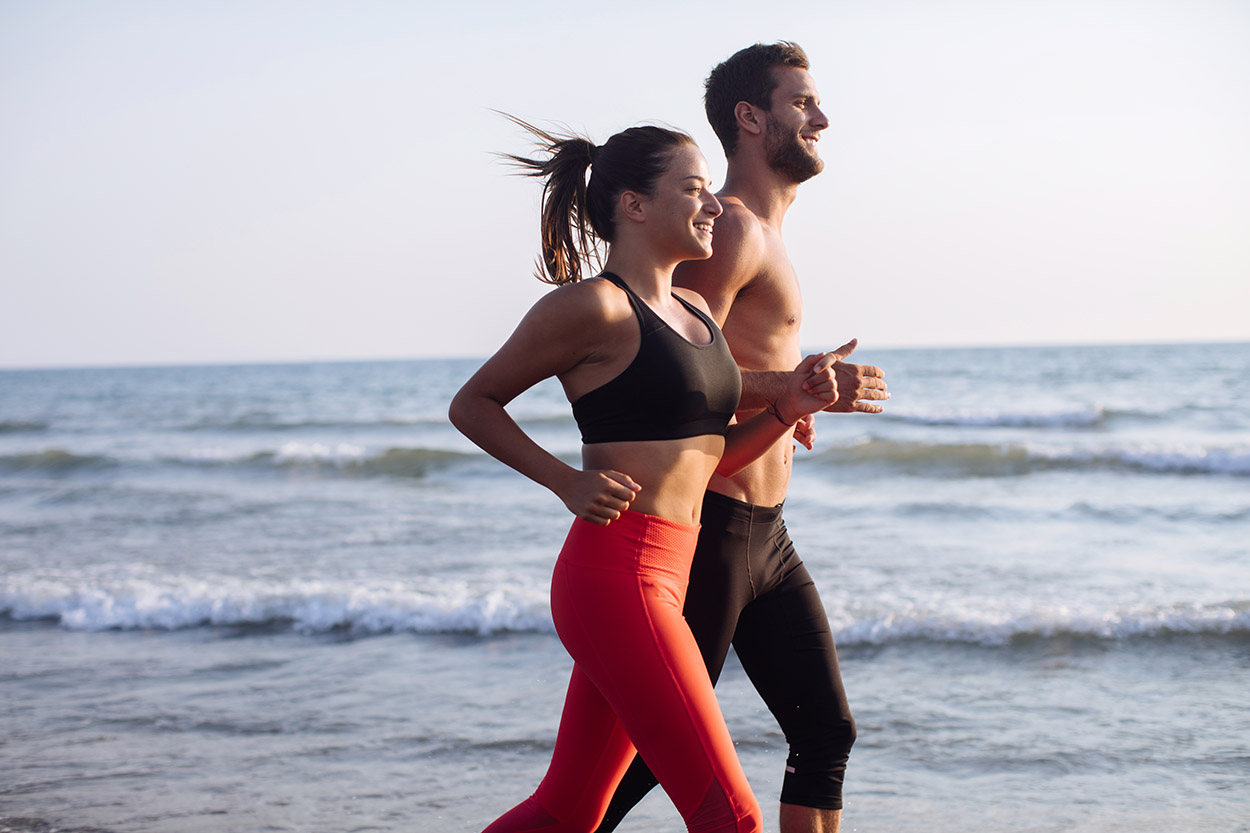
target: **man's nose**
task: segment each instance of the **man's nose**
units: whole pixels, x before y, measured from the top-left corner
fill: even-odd
[[[814,113],[812,121],[812,126],[819,130],[823,130],[829,127],[829,121],[827,116],[821,108],[817,106],[813,106]]]

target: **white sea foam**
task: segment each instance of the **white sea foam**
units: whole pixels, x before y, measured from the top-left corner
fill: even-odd
[[[506,632],[553,632],[545,584],[441,582],[422,581],[419,587],[407,582],[277,581],[262,579],[167,577],[144,575],[104,579],[46,575],[17,575],[0,580],[0,612],[16,620],[53,619],[66,629],[87,631],[147,629],[172,630],[206,626],[286,625],[297,631],[315,633],[343,629],[364,634],[393,632],[490,634]],[[1109,640],[1177,634],[1250,634],[1250,599],[1197,603],[1179,601],[1125,606],[1044,607],[1023,600],[1017,608],[997,601],[945,603],[923,606],[893,599],[847,609],[831,605],[831,623],[840,644],[880,644],[917,640],[1002,645],[1016,640],[1070,635]]]
[[[194,464],[208,463],[213,464],[224,464],[240,462],[246,460],[251,455],[236,450],[219,447],[196,447],[181,453],[173,458],[178,462]]]
[[[961,604],[928,608],[904,606],[894,610],[862,613],[857,617],[836,613],[831,617],[841,644],[884,644],[903,641],[925,640],[998,646],[1021,640],[1067,636],[1112,640],[1185,634],[1227,635],[1235,633],[1250,634],[1250,599],[1209,603],[1168,603],[1130,606],[1110,605],[1080,608],[1024,606],[1015,610],[991,603],[980,606]]]
[[[329,463],[335,465],[357,464],[366,458],[367,452],[363,446],[347,443],[328,444],[300,442],[289,442],[282,445],[274,457],[278,463]]]
[[[0,610],[16,620],[51,619],[70,630],[147,629],[173,630],[210,625],[235,626],[287,623],[298,631],[317,632],[345,629],[366,633],[397,631],[493,633],[508,631],[552,631],[545,588],[511,584],[505,587],[472,587],[466,583],[435,583],[425,580],[419,589],[402,582],[274,581],[259,579],[168,577],[146,576],[99,580],[53,576],[7,577],[0,582]]]
[[[1086,465],[1120,466],[1160,473],[1250,475],[1250,446],[1241,445],[1237,446],[1215,447],[1193,444],[1173,444],[1137,443],[1106,447],[1062,446],[1057,447],[1034,444],[1026,445],[1029,455],[1045,460]]]
[[[35,452],[0,456],[0,472],[27,472],[71,474],[78,471],[92,471],[106,467],[149,468],[160,465],[196,468],[245,468],[249,469],[316,468],[353,474],[410,475],[420,476],[433,466],[444,466],[459,460],[478,460],[482,455],[437,448],[411,447],[372,448],[352,443],[324,443],[292,441],[277,447],[235,447],[224,445],[199,445],[187,448],[153,448],[102,453],[84,450],[72,451],[61,448],[50,448]]]

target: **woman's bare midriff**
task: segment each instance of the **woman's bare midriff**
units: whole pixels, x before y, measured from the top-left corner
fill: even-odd
[[[699,524],[704,492],[724,450],[724,438],[716,435],[704,435],[683,439],[591,444],[582,446],[583,469],[612,470],[629,476],[642,487],[629,509],[685,524]]]

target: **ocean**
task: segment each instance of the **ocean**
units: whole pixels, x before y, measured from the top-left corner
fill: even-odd
[[[548,575],[571,518],[555,497],[477,451],[446,422],[447,401],[480,360],[0,371],[0,832],[229,833],[248,831],[476,831],[532,791],[549,760],[570,663],[552,629],[547,599]],[[844,831],[915,833],[1250,831],[1250,344],[859,351],[856,359],[884,367],[893,397],[883,415],[819,415],[816,450],[798,452],[786,513],[791,534],[823,593],[860,734],[847,771]],[[786,743],[732,657],[717,691],[745,768],[773,831]],[[545,382],[510,408],[540,443],[574,463],[579,439],[558,385]],[[684,826],[658,789],[638,807],[620,830],[677,833]]]

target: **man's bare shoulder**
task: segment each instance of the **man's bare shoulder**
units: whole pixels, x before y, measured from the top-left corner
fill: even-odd
[[[723,213],[715,219],[715,242],[727,242],[739,245],[749,245],[763,240],[763,228],[760,219],[736,197],[726,196],[722,198]]]
[[[674,285],[694,290],[705,298],[717,323],[722,325],[735,296],[756,278],[763,263],[765,248],[763,231],[757,216],[738,201],[729,198],[723,202],[724,212],[715,219],[711,258],[682,262],[674,274]]]

